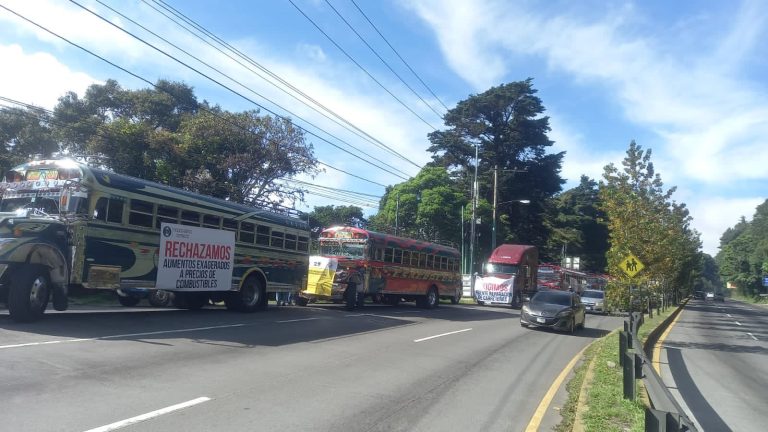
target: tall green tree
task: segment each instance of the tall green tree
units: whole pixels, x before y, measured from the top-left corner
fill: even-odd
[[[1,108],[0,113],[0,168],[2,172],[37,155],[44,157],[49,157],[55,152],[59,150],[58,144],[54,137],[50,120],[50,115],[42,109],[32,108]]]
[[[684,204],[677,203],[671,199],[676,188],[665,189],[660,176],[655,170],[651,158],[651,150],[645,151],[632,140],[623,161],[621,170],[612,163],[605,167],[600,190],[601,209],[606,213],[610,244],[607,255],[608,271],[620,281],[625,277],[620,265],[630,253],[638,257],[646,268],[633,279],[634,285],[647,287],[653,294],[664,294],[670,287],[681,294],[690,290],[701,264],[698,253],[701,245],[698,233],[690,227],[691,218]],[[613,301],[626,301],[628,285],[615,283],[609,285],[609,299]]]
[[[470,199],[474,175],[475,146],[479,155],[478,177],[480,202],[492,203],[494,195],[493,171],[498,174],[497,202],[512,202],[523,199],[531,201],[528,205],[499,206],[497,228],[497,243],[528,243],[543,247],[550,233],[544,222],[547,199],[559,192],[564,182],[559,174],[564,153],[546,153],[553,143],[546,134],[550,131],[548,116],[543,116],[544,107],[532,84],[532,79],[497,86],[460,102],[444,116],[445,129],[428,134],[431,145],[428,150],[432,153],[433,165],[446,168],[456,180],[466,199]],[[492,221],[487,217],[477,230],[483,240],[478,242],[479,258],[490,253]]]
[[[310,228],[313,238],[317,238],[321,230],[334,226],[341,226],[366,227],[368,222],[364,216],[362,208],[353,205],[347,206],[339,206],[330,205],[326,206],[318,206],[308,215]]]
[[[371,218],[370,223],[372,228],[380,231],[394,233],[396,226],[398,234],[424,240],[450,242],[458,245],[461,240],[461,208],[467,204],[465,196],[443,167],[427,166],[410,180],[388,188],[381,200],[379,213]]]
[[[543,260],[554,262],[559,262],[563,253],[569,256],[576,256],[581,258],[581,269],[592,272],[603,273],[606,267],[606,253],[608,249],[608,229],[605,223],[606,214],[600,209],[598,183],[586,176],[582,176],[579,185],[558,195],[552,199],[551,212],[546,219],[551,233],[545,248],[539,253]]]
[[[735,285],[742,295],[753,296],[766,291],[762,284],[763,277],[768,274],[768,199],[757,207],[752,219],[748,222],[743,216],[736,226],[727,230],[721,238],[720,252],[716,255],[716,260],[719,266],[722,279]]]

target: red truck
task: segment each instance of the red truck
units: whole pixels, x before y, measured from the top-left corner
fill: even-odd
[[[503,244],[496,248],[489,257],[483,268],[484,273],[476,278],[475,282],[474,297],[478,304],[505,304],[515,308],[521,307],[524,299],[533,295],[537,289],[538,250],[535,246],[527,245]]]

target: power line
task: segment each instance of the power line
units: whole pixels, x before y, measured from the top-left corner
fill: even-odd
[[[374,198],[381,198],[381,196],[348,190],[328,187],[300,180],[287,178],[280,178],[281,181],[291,182],[306,186],[308,189],[300,189],[302,193],[306,193],[312,196],[318,196],[352,204],[362,205],[366,207],[378,208],[378,204],[368,200],[369,197]],[[6,97],[0,95],[0,102],[2,102],[26,108],[21,114],[40,120],[44,120],[49,123],[60,126],[66,126],[67,123],[56,120],[54,112],[45,108]],[[102,129],[98,129],[94,134],[103,139],[109,139],[113,137],[106,135]],[[249,199],[248,201],[264,205],[263,200],[253,199]],[[51,117],[42,118],[40,114],[32,111],[38,111],[49,115]],[[13,109],[14,106],[0,104],[0,108]],[[269,206],[279,205],[272,202],[268,202]],[[190,179],[194,183],[201,183],[203,182]],[[329,165],[322,163],[324,165],[334,168]]]
[[[256,75],[282,92],[359,137],[420,169],[422,167],[361,129],[323,104],[279,76],[250,57],[231,45],[176,9],[161,0],[151,0],[160,7],[195,29],[255,67],[313,104],[313,106],[289,92],[266,77],[231,56],[178,21],[145,0],[140,0],[145,4],[181,28],[211,47],[229,58],[247,70]],[[319,111],[315,106],[330,114]]]
[[[344,18],[338,10],[331,4],[329,0],[324,0],[336,14],[366,46],[404,85],[434,113],[442,119],[442,115],[438,112],[418,93],[394,70],[388,62],[381,57],[381,56],[352,25],[348,20]]]
[[[284,116],[280,115],[215,79],[198,70],[143,39],[108,20],[96,12],[89,9],[74,0],[69,1],[108,24],[150,47],[160,53],[235,94],[278,117],[287,120]],[[342,140],[278,104],[266,97],[254,91],[233,78],[224,73],[170,42],[108,6],[103,4],[100,0],[95,0],[105,6],[114,12],[181,51],[192,58],[239,85],[254,94],[269,102],[299,119],[332,137],[359,151],[360,149]],[[350,155],[382,170],[398,177],[406,181],[408,174],[376,158],[372,157],[371,158],[401,173],[401,175],[389,170],[347,150],[316,134],[311,132],[303,127],[296,125],[299,128],[321,140]]]
[[[397,56],[406,66],[413,74],[441,105],[448,111],[449,109],[435,93],[421,78],[413,69],[408,63],[399,53],[373,23],[369,18],[362,10],[354,0],[350,0],[358,10],[379,35],[387,44]]]
[[[366,69],[361,65],[317,24],[297,5],[295,4],[293,0],[288,0],[302,15],[336,47],[352,62],[392,97],[416,117],[433,130],[438,130],[395,95],[379,81]]]

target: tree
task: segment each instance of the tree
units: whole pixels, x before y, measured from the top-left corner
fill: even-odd
[[[768,199],[757,207],[752,220],[748,222],[743,216],[736,226],[727,230],[721,238],[721,249],[715,258],[719,265],[722,278],[729,282],[734,284],[742,295],[753,296],[766,291],[762,284],[762,277],[768,273]]]
[[[2,108],[0,112],[0,162],[0,169],[4,172],[11,167],[28,160],[35,155],[39,155],[43,157],[49,157],[55,152],[59,150],[59,146],[53,136],[50,123],[50,115],[42,109],[32,108],[27,109],[17,108]]]
[[[474,171],[473,163],[476,145],[479,153],[478,179],[481,199],[487,203],[493,203],[493,171],[498,169],[498,203],[525,199],[530,201],[529,205],[500,207],[497,231],[502,233],[500,242],[525,243],[543,246],[549,235],[544,219],[546,200],[559,191],[564,182],[559,174],[564,153],[547,154],[546,150],[554,143],[546,136],[550,129],[548,117],[542,115],[544,108],[533,87],[531,79],[497,86],[460,102],[443,117],[447,129],[429,133],[433,161],[430,165],[445,167],[456,180],[465,197],[469,200]],[[478,227],[482,238],[490,239],[491,222]],[[477,243],[482,255],[490,252],[490,241]]]
[[[397,234],[429,241],[443,241],[458,244],[461,239],[461,208],[468,203],[462,192],[443,167],[426,166],[414,178],[387,189],[381,200],[379,213],[371,218],[371,225],[376,230],[393,233],[397,221]]]
[[[606,253],[608,249],[608,229],[604,221],[606,217],[604,212],[600,208],[598,183],[586,176],[582,176],[578,186],[562,193],[552,199],[551,211],[547,216],[547,223],[551,234],[548,242],[540,254],[543,260],[558,262],[564,248],[567,255],[581,257],[581,270],[601,273],[605,272],[606,264]]]
[[[611,164],[604,168],[603,181],[600,186],[601,209],[606,213],[610,244],[607,257],[609,274],[621,279],[625,277],[619,265],[630,253],[638,257],[646,269],[632,281],[638,286],[645,286],[654,294],[666,294],[668,287],[673,287],[680,295],[691,289],[701,263],[698,253],[701,244],[698,233],[690,228],[691,218],[685,205],[671,200],[675,187],[665,190],[660,175],[656,173],[651,158],[651,150],[645,151],[632,140],[622,163],[623,170]],[[628,293],[626,285],[614,283],[609,285],[609,300],[624,302]]]
[[[342,226],[365,227],[368,221],[364,217],[362,208],[355,206],[337,206],[330,205],[315,207],[313,211],[309,213],[309,222],[312,235],[316,238],[321,230],[333,226]]]
[[[266,201],[303,200],[303,190],[290,186],[278,180],[302,174],[315,175],[318,171],[312,145],[305,142],[303,132],[286,119],[262,116],[256,111],[233,113],[217,109],[211,109],[185,119],[180,127],[182,153],[186,156],[188,169],[184,181],[185,187],[198,192],[239,202]]]

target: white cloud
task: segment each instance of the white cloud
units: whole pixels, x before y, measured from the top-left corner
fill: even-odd
[[[702,234],[703,252],[715,256],[719,250],[720,238],[727,229],[737,224],[742,216],[751,221],[757,206],[765,201],[765,197],[743,198],[713,197],[703,198],[688,205],[690,211],[694,218],[692,225]]]
[[[51,110],[56,104],[59,97],[64,95],[68,91],[74,91],[80,94],[90,85],[99,82],[85,73],[73,71],[50,54],[41,52],[33,53],[27,53],[18,45],[0,45],[0,56],[3,60],[5,66],[0,68],[0,95],[19,101],[36,105]]]

